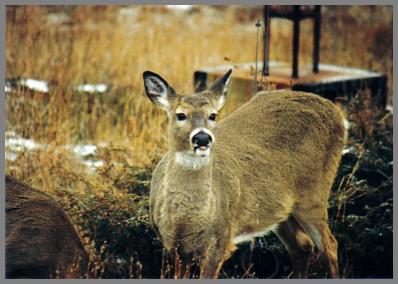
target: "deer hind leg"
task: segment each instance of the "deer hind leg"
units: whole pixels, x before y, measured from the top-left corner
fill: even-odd
[[[321,255],[324,265],[327,267],[330,279],[331,278],[339,278],[338,261],[338,244],[335,238],[332,234],[327,224],[323,224],[325,225],[321,228],[320,228],[322,236],[323,242],[323,248],[321,251]]]
[[[311,257],[313,254],[314,247],[314,243],[299,223],[295,220],[293,216],[291,216],[285,221],[281,222],[275,232],[279,239],[281,240],[289,254],[292,263],[293,273],[293,278],[308,278],[308,271]]]
[[[311,237],[319,251],[321,260],[326,267],[328,271],[328,278],[339,278],[338,261],[338,246],[337,242],[335,238],[332,234],[327,223],[327,218],[319,220],[310,220],[300,217],[298,220],[303,226]]]

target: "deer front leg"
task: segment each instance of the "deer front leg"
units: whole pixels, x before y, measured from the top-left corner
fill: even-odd
[[[167,279],[171,278],[174,273],[174,268],[175,270],[174,263],[174,256],[173,251],[170,252],[165,249],[163,249],[162,262],[161,269],[161,273],[160,278],[163,279]]]
[[[231,253],[235,248],[228,238],[228,242],[223,241],[219,239],[214,244],[209,246],[207,250],[202,259],[200,267],[200,278],[211,278],[215,279],[218,278],[219,272],[225,260],[228,259]]]
[[[181,253],[183,254],[180,254],[179,273],[179,278],[189,279],[190,278],[194,278],[195,275],[192,274],[192,268],[195,262],[193,255],[193,254],[190,253],[188,254]]]
[[[194,258],[192,254],[187,254],[181,251],[174,247],[168,252],[165,248],[163,251],[161,274],[160,279],[168,279],[172,278],[176,279],[185,278],[190,278],[195,275],[191,275],[191,269],[194,263]]]
[[[175,251],[175,261],[174,259],[175,274],[174,278],[177,279],[186,278],[190,278],[191,274],[191,268],[193,261],[193,256],[190,252],[188,254],[183,251],[179,251],[177,248]]]

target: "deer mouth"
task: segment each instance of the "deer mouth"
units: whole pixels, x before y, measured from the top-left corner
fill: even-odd
[[[195,146],[194,144],[194,152],[197,156],[202,157],[206,157],[210,155],[210,150],[211,144],[209,144],[206,146],[200,146],[196,144]]]

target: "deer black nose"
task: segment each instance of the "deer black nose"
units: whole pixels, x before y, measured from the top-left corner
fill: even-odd
[[[204,146],[208,146],[209,143],[213,141],[212,140],[211,136],[203,131],[201,131],[192,137],[192,141],[193,145],[197,146],[198,147]]]

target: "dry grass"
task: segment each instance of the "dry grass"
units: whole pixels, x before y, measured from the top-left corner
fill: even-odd
[[[160,73],[181,93],[193,91],[193,70],[206,66],[214,66],[230,63],[250,62],[254,60],[256,33],[254,23],[261,14],[260,6],[257,12],[250,7],[200,7],[189,13],[175,13],[163,7],[149,6],[11,6],[7,7],[6,44],[6,78],[34,78],[51,82],[49,94],[33,93],[23,89],[6,96],[6,129],[28,138],[32,138],[47,146],[36,150],[19,152],[17,159],[6,163],[6,172],[36,187],[56,195],[65,190],[70,191],[81,197],[94,195],[101,199],[106,192],[126,205],[132,197],[127,194],[128,171],[137,166],[151,169],[167,147],[167,125],[166,116],[154,108],[143,93],[142,72],[148,69]],[[389,77],[390,97],[392,92],[392,8],[375,6],[324,7],[321,46],[321,62],[372,69],[386,73]],[[272,20],[271,51],[271,60],[290,61],[291,25],[283,20]],[[106,162],[97,172],[88,173],[81,161],[62,146],[78,143],[104,143],[97,156]],[[310,62],[312,49],[312,25],[309,20],[302,23],[301,63]],[[72,87],[84,83],[104,83],[113,85],[107,94],[83,94],[75,92]],[[56,13],[64,18],[54,18]]]
[[[53,143],[74,143],[78,140],[102,141],[134,151],[134,163],[149,165],[154,156],[166,148],[165,133],[165,116],[152,106],[143,93],[142,75],[143,70],[153,70],[162,74],[172,83],[176,90],[186,93],[192,90],[193,71],[204,66],[215,66],[225,63],[225,57],[231,62],[248,62],[254,59],[256,31],[253,24],[256,18],[261,16],[261,10],[253,11],[252,7],[220,7],[216,8],[202,7],[189,14],[176,14],[163,7],[145,6],[126,7],[114,6],[49,7],[43,6],[7,7],[6,43],[7,78],[19,77],[46,80],[53,83],[53,88],[50,92],[48,102],[27,100],[23,92],[18,94],[19,102],[7,97],[7,129],[13,129],[26,136]],[[333,7],[324,7],[321,53],[321,62],[367,68],[387,73],[390,77],[390,93],[392,84],[392,8],[373,6]],[[271,59],[290,61],[291,24],[285,20],[274,19],[272,23]],[[80,96],[72,91],[71,86],[82,83],[107,83],[113,86],[104,103],[95,99],[92,107],[88,96]],[[312,49],[312,22],[308,20],[302,22],[301,63],[310,62]],[[54,13],[61,13],[66,18],[62,21],[54,21]]]

